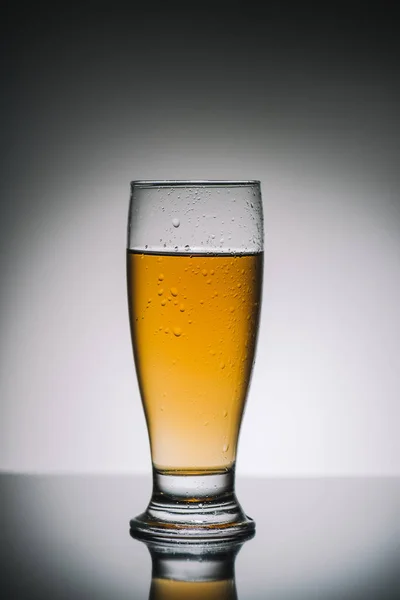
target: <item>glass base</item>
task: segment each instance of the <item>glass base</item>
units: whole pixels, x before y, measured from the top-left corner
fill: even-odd
[[[164,540],[181,542],[200,541],[210,542],[246,539],[254,536],[255,526],[254,521],[245,515],[234,493],[234,469],[222,473],[201,475],[195,474],[181,475],[171,474],[164,474],[154,470],[153,477],[153,493],[147,510],[143,513],[130,521],[131,533],[135,538],[147,540]]]

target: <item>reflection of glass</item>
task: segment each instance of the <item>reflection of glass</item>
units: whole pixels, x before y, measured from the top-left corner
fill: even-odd
[[[210,544],[161,544],[149,542],[147,544],[152,560],[152,579],[149,600],[237,600],[234,565],[236,557],[244,541],[242,541]]]
[[[215,181],[159,182],[133,181],[129,215],[127,268],[130,321],[137,374],[149,433],[153,465],[153,494],[147,512],[131,521],[131,527],[146,537],[205,538],[225,539],[245,535],[254,528],[254,522],[245,516],[234,494],[234,470],[238,438],[254,357],[260,308],[263,258],[263,227],[260,185],[257,181],[219,182]]]

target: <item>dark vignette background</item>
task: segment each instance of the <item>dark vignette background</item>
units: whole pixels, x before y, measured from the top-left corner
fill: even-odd
[[[1,462],[4,469],[132,471],[133,461],[141,473],[148,469],[147,441],[139,398],[131,399],[135,384],[127,319],[124,265],[124,249],[129,180],[137,178],[262,178],[267,230],[266,283],[257,364],[242,436],[243,471],[258,473],[326,473],[391,474],[400,472],[397,431],[399,386],[400,293],[399,110],[398,27],[394,2],[359,3],[156,3],[85,2],[3,2],[1,9],[1,137],[2,143],[0,265]]]

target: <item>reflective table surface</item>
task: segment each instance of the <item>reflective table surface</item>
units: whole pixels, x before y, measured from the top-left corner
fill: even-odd
[[[278,600],[324,599],[329,600],[400,600],[400,480],[383,478],[365,479],[253,479],[237,476],[237,494],[244,509],[256,522],[256,536],[239,546],[220,548],[187,548],[150,547],[130,536],[129,519],[144,509],[150,497],[151,478],[124,476],[42,476],[4,475],[0,477],[1,551],[1,599],[106,599],[196,600],[200,599],[239,600],[271,599]]]

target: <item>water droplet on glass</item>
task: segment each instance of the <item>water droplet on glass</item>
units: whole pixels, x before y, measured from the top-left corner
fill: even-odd
[[[226,418],[228,414],[227,410],[224,410],[223,414],[224,418]]]
[[[215,272],[213,268],[210,272],[211,275],[214,275]]]
[[[170,289],[170,293],[171,291],[172,296],[176,297],[178,295],[178,291],[177,288],[173,287]]]
[[[202,271],[202,275],[205,276],[207,276],[207,272],[208,273],[206,269],[203,269]]]
[[[159,281],[163,281],[164,279],[164,274],[162,273],[160,273],[158,277]]]
[[[163,294],[164,290],[165,289],[161,288],[158,290],[158,295],[161,296]]]
[[[224,444],[223,448],[223,452],[227,452],[229,448],[229,444]]]
[[[169,332],[169,328],[166,328],[165,331],[166,334],[170,333]]]
[[[182,331],[180,327],[175,327],[173,330],[173,332],[176,337],[180,337],[182,333]]]
[[[184,304],[181,304],[180,307],[180,311],[183,312],[185,311],[185,307]]]
[[[161,305],[164,306],[166,305],[166,299],[165,298],[161,301]]]
[[[229,306],[231,307],[229,309],[231,313],[235,311],[233,310],[235,310],[233,306]]]
[[[180,219],[176,217],[172,219],[172,223],[175,228],[178,228],[180,225]]]
[[[223,361],[220,365],[220,368],[223,369],[225,368],[225,364]]]

